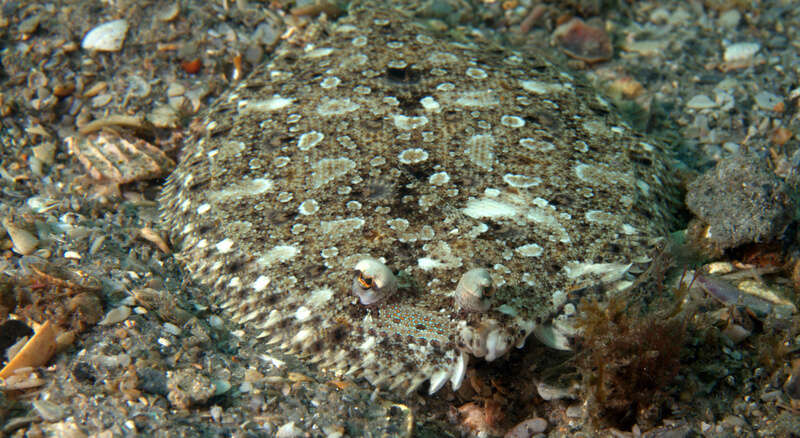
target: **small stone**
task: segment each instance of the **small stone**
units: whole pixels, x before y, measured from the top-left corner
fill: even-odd
[[[112,52],[121,50],[124,42],[125,36],[129,26],[126,20],[122,19],[105,23],[98,26],[89,31],[84,38],[81,45],[83,49],[87,50],[106,51]]]
[[[220,330],[224,328],[224,321],[220,317],[215,315],[211,315],[208,320],[209,325],[213,328],[217,330]]]
[[[131,313],[130,307],[124,306],[120,306],[109,311],[103,319],[97,324],[102,325],[112,325],[117,323],[123,321],[129,317]]]
[[[537,386],[537,390],[539,394],[543,399],[548,401],[552,400],[556,400],[566,398],[572,398],[568,390],[561,388],[554,387],[540,382]]]
[[[61,422],[53,424],[51,431],[52,435],[61,438],[86,438],[87,436],[73,421],[69,421],[67,422]]]
[[[179,15],[180,11],[180,6],[178,2],[174,2],[160,10],[156,15],[156,18],[160,21],[165,22],[169,22],[175,19]]]
[[[761,91],[754,96],[755,103],[759,108],[764,110],[773,111],[782,103],[783,103],[783,99],[774,94],[765,91]]]
[[[182,331],[180,328],[173,324],[168,322],[165,322],[163,326],[165,330],[169,333],[173,335],[178,336],[180,335]]]
[[[574,405],[567,408],[565,413],[567,417],[572,418],[579,418],[583,416],[583,408],[579,405]]]
[[[18,30],[23,34],[29,35],[35,32],[39,25],[41,21],[41,15],[37,14],[23,20],[19,23]]]
[[[38,414],[42,417],[42,419],[48,422],[55,422],[60,420],[64,415],[64,409],[58,405],[46,400],[37,400],[33,402],[34,408]]]
[[[162,396],[166,396],[168,393],[166,372],[151,368],[141,368],[136,370],[137,376],[137,389],[148,393]]]
[[[760,49],[760,44],[756,43],[737,43],[726,47],[723,58],[725,62],[732,63],[739,63],[751,59]]]
[[[104,106],[111,102],[113,96],[109,93],[103,93],[99,94],[91,99],[90,103],[93,108],[99,108]]]
[[[167,90],[167,97],[173,97],[182,96],[186,92],[186,88],[181,84],[176,82],[169,83]]]
[[[221,395],[229,391],[232,386],[230,382],[226,380],[216,380],[215,382],[214,380],[215,391],[214,395],[217,396]]]
[[[34,156],[42,162],[48,165],[53,165],[55,157],[56,147],[55,143],[51,142],[46,142],[32,148]]]
[[[729,339],[735,344],[739,343],[751,335],[751,331],[737,324],[730,324],[722,331],[722,335],[726,336]]]
[[[738,416],[732,415],[727,415],[722,421],[722,426],[728,428],[733,428],[738,427],[742,428],[748,426],[745,420]]]
[[[153,110],[147,117],[147,120],[151,122],[155,126],[161,128],[177,128],[180,121],[178,111],[170,105],[160,105]]]
[[[783,393],[782,391],[778,390],[772,390],[774,391],[769,391],[765,392],[761,395],[760,399],[765,402],[773,402],[778,400],[782,397]]]
[[[692,109],[705,109],[712,108],[718,105],[706,95],[701,94],[695,96],[687,102],[686,107]]]
[[[303,431],[296,426],[294,422],[289,422],[279,427],[276,434],[276,438],[300,438],[304,436]]]
[[[210,398],[214,396],[216,392],[216,388],[209,378],[192,367],[188,367],[172,372],[168,373],[168,381],[167,386],[169,390],[167,398],[172,405],[180,409],[188,409],[192,407],[206,404]]]
[[[719,16],[718,22],[721,27],[729,29],[732,29],[738,26],[741,18],[741,14],[738,10],[734,8],[724,12]]]
[[[669,45],[669,40],[645,40],[643,41],[637,41],[627,42],[623,45],[623,49],[627,51],[637,53],[644,56],[656,56],[664,53]]]
[[[547,428],[548,422],[542,418],[530,418],[518,424],[509,431],[505,436],[505,438],[530,438],[539,433],[543,433]]]

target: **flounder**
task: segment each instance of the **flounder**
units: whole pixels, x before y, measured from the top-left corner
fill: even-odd
[[[534,53],[482,48],[476,44],[443,40],[391,7],[361,1],[344,17],[324,28],[327,34],[303,46],[282,46],[271,60],[220,97],[205,113],[205,130],[187,141],[181,162],[168,181],[162,194],[163,222],[190,274],[207,284],[222,309],[256,336],[334,372],[368,379],[372,384],[413,391],[428,379],[431,394],[450,381],[455,389],[461,385],[470,356],[491,361],[522,345],[533,331],[544,339],[571,291],[601,284],[607,289],[628,286],[656,241],[667,232],[673,217],[673,187],[667,154],[661,146],[630,130],[585,82]]]

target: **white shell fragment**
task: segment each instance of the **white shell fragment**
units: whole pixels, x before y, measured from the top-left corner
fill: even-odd
[[[113,52],[121,50],[129,25],[126,20],[122,19],[108,22],[95,27],[86,34],[82,41],[81,47],[86,50]]]

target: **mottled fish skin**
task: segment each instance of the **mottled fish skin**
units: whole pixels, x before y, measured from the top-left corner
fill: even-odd
[[[187,141],[182,160],[162,191],[163,221],[179,251],[177,256],[194,276],[209,286],[220,306],[257,336],[335,372],[364,377],[376,385],[414,389],[427,379],[432,393],[449,380],[460,386],[469,354],[491,359],[524,342],[534,326],[551,322],[569,291],[603,283],[617,288],[630,283],[636,263],[645,263],[654,242],[668,231],[673,215],[671,179],[667,172],[669,162],[660,146],[629,130],[586,83],[531,52],[522,54],[442,40],[390,8],[369,6],[356,8],[326,28],[327,36],[304,47],[281,47],[276,56],[212,105],[206,115],[206,131]],[[396,293],[367,307],[353,293],[354,267],[362,260],[387,265],[397,277]],[[472,269],[475,283],[486,277],[478,267],[487,269],[492,283],[485,296],[466,296],[455,306],[454,291],[462,276]]]

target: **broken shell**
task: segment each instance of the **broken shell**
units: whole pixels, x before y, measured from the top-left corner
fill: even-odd
[[[48,320],[37,330],[35,334],[9,362],[0,372],[0,379],[5,379],[12,375],[16,370],[27,367],[30,368],[38,367],[45,364],[51,357],[56,350],[56,341],[57,331]]]
[[[15,226],[12,220],[6,217],[2,222],[3,226],[6,230],[14,245],[14,251],[23,255],[30,255],[37,247],[39,242],[38,238],[31,233],[19,227]]]
[[[554,32],[552,38],[554,43],[558,45],[569,56],[583,61],[589,63],[594,63],[609,60],[613,55],[613,49],[610,38],[604,29],[599,28],[588,25],[578,18],[573,19],[557,28]]]
[[[491,286],[491,280],[488,270],[481,268],[478,268],[467,271],[461,278],[455,290],[455,304],[458,309],[474,312],[483,312],[489,309],[490,305],[489,301],[484,298],[484,291]]]
[[[379,301],[394,293],[397,288],[397,282],[396,278],[390,269],[385,265],[376,259],[370,258],[366,258],[359,261],[355,267],[356,275],[353,281],[352,288],[352,292],[359,297],[361,304],[370,305]]]
[[[81,45],[83,49],[101,51],[119,51],[122,47],[128,27],[128,22],[123,19],[112,21],[99,25],[88,32],[83,39]]]

